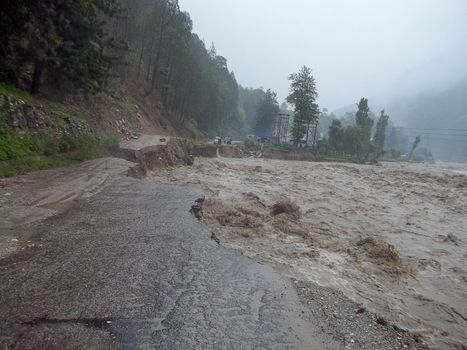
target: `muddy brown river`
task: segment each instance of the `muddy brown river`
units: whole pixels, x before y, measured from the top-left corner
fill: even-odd
[[[402,328],[408,329],[435,347],[451,349],[465,348],[467,341],[467,249],[467,165],[452,164],[426,165],[399,163],[385,163],[379,166],[301,162],[255,159],[197,159],[194,167],[182,167],[151,174],[156,180],[198,187],[206,196],[203,220],[209,225],[222,244],[239,249],[246,255],[258,261],[271,264],[292,276],[341,290],[346,296]],[[284,214],[276,216],[271,214],[271,206],[281,200],[291,201],[300,207],[299,218]]]

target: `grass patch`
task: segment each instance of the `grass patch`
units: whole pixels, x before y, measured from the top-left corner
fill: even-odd
[[[71,112],[65,105],[58,103],[38,98],[23,90],[21,90],[11,85],[3,83],[0,83],[0,95],[8,96],[22,101],[44,106],[49,111],[63,117],[70,116]]]
[[[39,99],[33,96],[27,92],[19,89],[11,85],[3,83],[0,83],[0,95],[3,95],[13,97],[13,98],[25,101],[37,103],[43,102]]]
[[[292,151],[294,148],[294,146],[290,144],[275,144],[269,143],[265,144],[265,146],[266,149],[281,151]]]
[[[120,140],[116,137],[108,137],[103,141],[103,145],[106,149],[111,150],[118,150],[120,147]]]
[[[97,157],[89,158],[80,152],[73,152],[68,154],[58,155],[51,157],[41,157],[37,156],[33,157],[26,157],[9,161],[6,165],[0,166],[0,178],[10,177],[30,172],[66,166],[78,163],[85,160],[96,158]]]
[[[36,135],[29,132],[17,133],[12,131],[6,123],[5,117],[0,114],[0,178],[12,176],[32,171],[67,165],[102,156],[97,138],[91,134],[73,135],[60,135],[55,131],[63,127],[69,118],[85,129],[86,122],[72,114],[68,108],[62,104],[40,99],[26,92],[4,83],[0,83],[0,95],[7,96],[13,99],[38,106],[44,112],[48,114],[55,126],[54,130],[42,131]],[[113,146],[116,141],[109,141]]]
[[[101,156],[97,139],[91,135],[69,136],[63,136],[58,138],[45,134],[33,136],[27,133],[22,135],[13,133],[0,119],[0,178],[13,176],[32,171],[67,165],[90,159],[94,159]]]
[[[2,124],[0,118],[0,161],[4,161],[12,159],[18,159],[33,154],[28,146],[28,140],[26,136],[18,136],[11,133],[6,126]]]

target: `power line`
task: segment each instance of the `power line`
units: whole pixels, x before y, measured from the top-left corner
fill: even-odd
[[[436,136],[459,137],[467,137],[467,129],[444,129],[438,128],[440,129],[430,128],[406,128],[402,127],[398,129],[406,134],[413,135],[421,135]]]
[[[432,143],[433,142],[437,143],[442,142],[456,142],[458,143],[467,144],[467,140],[456,139],[448,138],[422,138],[421,141],[424,142]]]
[[[395,127],[396,129],[398,128],[408,130],[422,130],[431,131],[452,131],[467,132],[467,129],[452,129],[434,128],[425,128],[401,127]]]
[[[425,142],[446,142],[456,142],[460,143],[465,144],[467,145],[467,139],[465,140],[460,139],[444,138],[423,138],[422,136],[421,140]]]
[[[408,134],[413,135],[425,135],[438,136],[459,137],[467,137],[467,134],[456,134],[438,133],[429,133],[423,132],[409,131]]]

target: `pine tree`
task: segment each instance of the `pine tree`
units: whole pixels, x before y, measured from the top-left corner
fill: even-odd
[[[336,152],[340,153],[344,151],[344,131],[341,121],[337,119],[334,119],[331,124],[329,128],[329,142],[332,147]]]
[[[358,109],[356,113],[356,125],[360,132],[360,154],[359,154],[362,158],[362,160],[366,160],[370,152],[371,147],[371,133],[374,121],[370,116],[370,110],[368,105],[368,101],[366,98],[362,98],[358,104],[357,103]]]
[[[302,140],[306,134],[308,142],[308,132],[311,125],[317,122],[320,112],[319,107],[316,101],[318,97],[315,80],[311,73],[311,69],[305,66],[304,65],[298,73],[294,73],[289,76],[291,83],[289,94],[287,98],[287,102],[294,106],[294,118],[292,132],[293,139],[296,144]]]
[[[362,98],[358,104],[358,110],[356,114],[356,123],[357,127],[361,130],[364,142],[369,142],[371,135],[371,130],[373,126],[374,122],[369,115],[370,110],[368,105],[368,101],[366,98]]]
[[[374,138],[374,143],[378,154],[379,154],[384,151],[385,143],[386,129],[388,124],[389,118],[389,116],[384,114],[385,110],[381,110],[381,115],[378,121],[376,126],[376,130]]]
[[[272,129],[273,124],[280,111],[280,108],[277,99],[277,94],[270,89],[268,89],[265,93],[261,101],[257,104],[256,109],[256,114],[257,116],[255,128],[255,134],[262,137],[266,136],[270,136]]]
[[[118,59],[118,55],[112,55],[112,49],[117,48],[117,43],[106,35],[104,28],[105,23],[101,18],[118,16],[123,11],[117,0],[42,0],[40,1],[20,1],[18,5],[22,15],[18,17],[21,21],[15,25],[16,29],[8,42],[7,53],[14,53],[14,67],[10,70],[19,72],[25,66],[30,64],[33,68],[32,79],[30,89],[33,94],[38,92],[44,78],[44,72],[48,72],[46,78],[52,85],[77,88],[95,89],[104,86],[110,68]]]

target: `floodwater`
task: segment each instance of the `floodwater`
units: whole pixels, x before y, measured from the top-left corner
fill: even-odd
[[[194,167],[181,167],[152,174],[157,180],[199,187],[206,194],[205,220],[223,244],[242,250],[244,254],[264,263],[269,263],[291,276],[341,290],[348,297],[400,327],[408,329],[436,347],[458,349],[467,343],[467,175],[467,165],[455,164],[426,165],[401,163],[385,163],[380,166],[302,162],[256,159],[197,159]],[[298,221],[285,216],[271,217],[270,207],[285,196],[300,207],[301,217]]]

